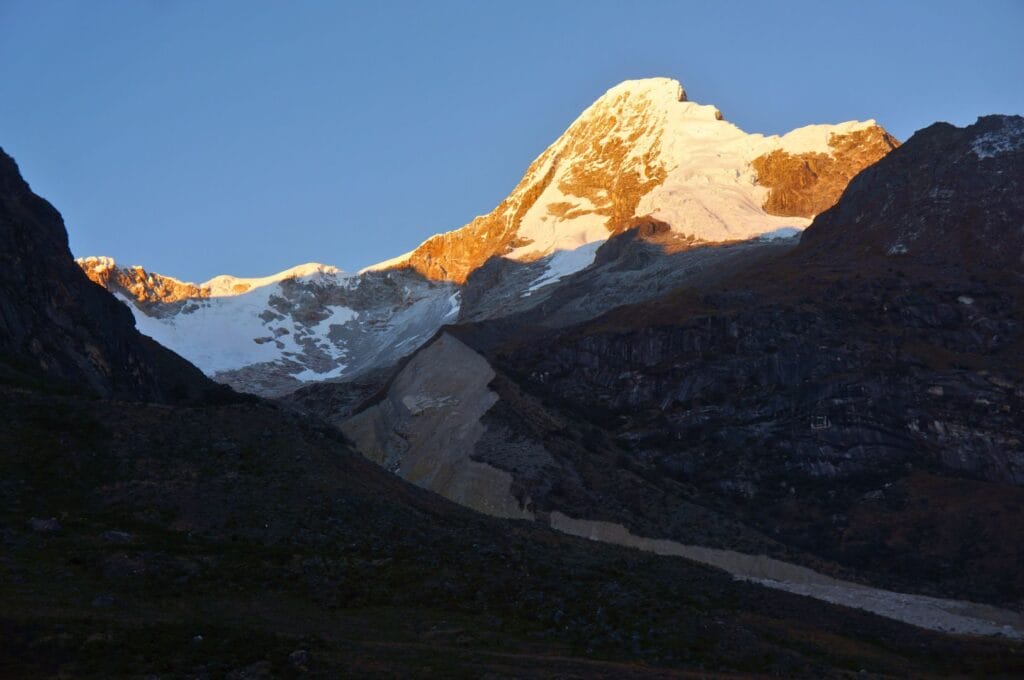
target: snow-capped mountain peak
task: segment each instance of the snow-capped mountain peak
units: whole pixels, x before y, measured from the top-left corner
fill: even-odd
[[[763,235],[789,234],[808,225],[812,216],[831,206],[855,174],[893,149],[897,142],[872,121],[808,126],[781,136],[751,135],[725,120],[718,108],[689,101],[681,83],[666,77],[621,82],[598,98],[529,167],[518,185],[494,210],[459,229],[431,237],[413,251],[351,275],[330,266],[311,262],[266,277],[246,278],[224,275],[196,285],[136,267],[122,268],[107,257],[78,260],[90,278],[111,290],[132,307],[141,330],[194,362],[209,375],[243,390],[279,395],[309,380],[352,377],[386,366],[414,350],[444,324],[458,319],[464,294],[477,314],[503,314],[514,307],[541,303],[547,290],[593,263],[602,242],[644,223],[680,247],[754,239]],[[462,289],[468,277],[493,257],[517,270],[515,275],[500,283],[495,272],[483,273],[490,283]]]
[[[807,126],[780,137],[746,133],[724,119],[718,108],[689,101],[681,83],[668,77],[626,81],[608,90],[589,107],[530,166],[510,195],[488,215],[480,216],[461,229],[433,236],[410,253],[367,269],[410,267],[429,278],[461,282],[493,255],[528,261],[608,238],[641,217],[654,217],[696,241],[717,242],[747,239],[785,227],[805,227],[815,215],[833,204],[851,177],[895,147],[897,142],[873,121]]]

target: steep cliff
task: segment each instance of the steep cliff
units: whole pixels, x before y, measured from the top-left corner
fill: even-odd
[[[13,160],[0,149],[0,362],[10,378],[34,379],[41,378],[61,384],[66,388],[122,398],[165,401],[199,396],[217,388],[195,367],[136,331],[131,312],[106,291],[90,282],[71,257],[61,216],[48,202],[31,192]]]

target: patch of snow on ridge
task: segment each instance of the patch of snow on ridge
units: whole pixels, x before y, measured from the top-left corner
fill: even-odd
[[[254,289],[270,285],[288,279],[308,279],[327,276],[334,278],[351,276],[336,267],[319,263],[305,263],[265,277],[253,278],[242,278],[229,275],[219,275],[201,284],[201,287],[210,289],[211,297],[232,296],[242,294]]]
[[[414,252],[412,250],[401,255],[370,265],[359,270],[357,274],[363,274],[367,272],[379,271],[383,270],[399,268],[401,265],[406,264]]]
[[[803,229],[796,227],[781,227],[772,231],[761,234],[758,238],[758,240],[765,241],[772,241],[793,238],[802,234]]]
[[[308,368],[298,373],[292,374],[292,377],[303,382],[314,382],[327,380],[340,377],[344,371],[346,367],[345,365],[340,365],[326,372],[318,372]]]
[[[1004,117],[1002,123],[1002,132],[991,132],[980,135],[972,142],[972,149],[979,159],[991,158],[998,155],[1024,149],[1024,118],[1018,117]]]
[[[777,141],[780,148],[785,151],[792,154],[813,153],[831,153],[829,141],[833,135],[843,136],[878,125],[875,119],[869,119],[865,121],[848,121],[836,124],[814,124],[795,129],[781,136],[770,136],[763,139],[770,141]]]
[[[601,240],[585,244],[573,250],[560,250],[552,254],[547,261],[545,271],[531,283],[523,295],[529,295],[540,288],[561,279],[585,268],[592,264],[599,248],[605,241]]]

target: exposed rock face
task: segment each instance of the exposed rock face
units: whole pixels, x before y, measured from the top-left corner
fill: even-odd
[[[432,237],[409,254],[384,265],[411,267],[428,278],[462,282],[494,255],[526,261],[606,238],[624,229],[634,219],[650,215],[695,240],[713,242],[747,238],[781,227],[807,222],[778,220],[771,215],[809,218],[833,204],[850,178],[893,148],[896,141],[873,122],[801,128],[781,138],[747,134],[723,120],[718,109],[689,102],[680,83],[665,77],[621,83],[596,101],[530,167],[513,192],[491,213],[477,218],[461,229]],[[763,186],[772,189],[765,199]]]
[[[342,429],[364,455],[403,478],[481,512],[499,517],[532,518],[532,514],[510,493],[512,476],[507,472],[469,458],[484,431],[479,419],[497,401],[497,395],[486,387],[495,375],[484,358],[450,335],[442,333],[429,347],[415,355],[396,377],[383,399],[345,422]]]
[[[498,360],[499,370],[513,371],[522,390],[550,408],[561,408],[607,433],[616,445],[604,457],[643,479],[651,499],[643,506],[617,502],[626,485],[606,487],[592,507],[647,532],[658,511],[669,513],[675,496],[733,518],[780,542],[861,571],[880,582],[904,588],[929,584],[933,592],[1015,600],[1024,594],[1016,550],[1004,551],[1008,534],[1016,546],[1024,537],[1015,526],[1024,520],[1024,422],[1020,386],[1024,381],[1019,349],[1024,328],[1004,310],[1019,308],[1020,300],[990,288],[974,287],[975,305],[955,304],[965,284],[941,288],[884,277],[867,283],[836,283],[816,293],[762,297],[748,292],[679,301],[687,306],[659,305],[639,319],[622,314]],[[995,514],[946,512],[954,496],[974,499],[957,503],[981,508],[987,498],[1002,497]],[[599,487],[592,481],[579,485],[563,482],[559,492],[579,503]],[[540,509],[553,499],[543,484],[519,480]],[[662,532],[693,542],[665,516]],[[924,547],[906,533],[926,530],[933,539]]]
[[[908,141],[909,147],[871,167],[851,184],[839,205],[821,216],[807,233],[801,247],[809,256],[834,261],[841,256],[893,256],[904,263],[959,268],[1019,276],[1024,259],[1024,136],[1024,117],[995,115],[980,118],[976,123],[963,129],[941,122],[920,131]]]
[[[117,266],[113,259],[106,257],[88,257],[75,260],[89,279],[113,292],[122,294],[138,303],[143,308],[157,312],[166,308],[161,306],[192,299],[210,298],[211,290],[209,286],[199,286],[155,273],[147,272],[141,265],[128,268]]]
[[[598,318],[567,328],[544,318],[579,313],[637,266],[647,272],[649,249],[666,231],[657,224],[597,251],[592,266],[534,294],[543,301],[502,320],[481,316],[447,331],[486,358],[495,374],[488,387],[498,398],[478,420],[484,431],[473,447],[472,458],[511,473],[514,496],[530,500],[533,513],[543,522],[559,513],[572,518],[617,523],[636,536],[771,555],[838,577],[921,593],[1015,605],[1024,595],[1020,546],[1024,545],[1024,306],[1018,263],[1024,211],[1017,188],[1024,175],[1013,119],[985,119],[965,131],[942,125],[927,129],[857,178],[835,207],[819,216],[799,247],[722,277],[674,279],[687,287],[652,294],[644,305],[610,307]],[[478,271],[484,287],[501,294],[503,273],[489,265]],[[464,314],[480,306],[470,278]],[[907,243],[909,254],[889,254],[896,242]],[[700,245],[661,259],[700,254]],[[992,259],[972,250],[988,243]],[[712,248],[716,264],[729,248]]]
[[[21,177],[13,160],[0,150],[0,363],[10,372],[32,377],[45,376],[70,388],[105,396],[163,401],[200,396],[215,388],[195,367],[135,331],[131,313],[105,290],[90,283],[71,257],[61,216],[49,203],[34,194]]]
[[[769,188],[770,192],[763,206],[768,214],[807,217],[813,217],[833,206],[853,177],[898,146],[898,142],[881,127],[873,126],[843,135],[831,135],[828,140],[830,152],[815,152],[793,153],[778,149],[754,159],[753,164],[759,184]]]

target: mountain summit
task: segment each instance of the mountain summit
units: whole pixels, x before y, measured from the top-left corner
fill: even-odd
[[[689,101],[681,83],[668,77],[626,81],[610,89],[582,113],[567,130],[530,165],[521,181],[498,207],[457,230],[431,237],[412,252],[373,268],[411,267],[428,278],[460,282],[494,255],[527,261],[605,239],[623,230],[639,217],[654,217],[696,241],[719,242],[745,239],[788,226],[805,227],[815,215],[833,205],[851,177],[896,147],[897,141],[873,121],[802,127],[781,137],[746,133],[724,119],[718,108]]]
[[[750,135],[725,120],[717,108],[688,101],[681,83],[665,77],[621,82],[595,101],[527,170],[521,181],[498,207],[459,229],[432,237],[411,252],[350,276],[325,265],[307,265],[261,279],[216,278],[201,284],[189,284],[136,267],[123,268],[104,258],[85,258],[78,262],[87,275],[131,306],[140,329],[196,364],[207,374],[238,389],[268,395],[282,395],[310,382],[356,377],[389,366],[430,339],[441,326],[460,320],[496,317],[542,304],[561,279],[615,257],[661,263],[660,271],[617,283],[615,297],[572,317],[577,321],[606,307],[638,301],[679,278],[727,268],[725,262],[695,256],[688,266],[662,259],[658,248],[610,246],[597,258],[602,242],[639,227],[677,252],[699,245],[749,241],[743,248],[717,249],[713,256],[731,260],[760,256],[751,251],[766,249],[750,239],[772,233],[792,233],[810,224],[810,218],[832,206],[853,176],[892,150],[898,143],[873,121],[809,126],[781,136]]]

